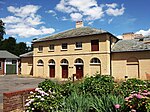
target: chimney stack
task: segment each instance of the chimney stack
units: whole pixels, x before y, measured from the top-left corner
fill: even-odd
[[[77,21],[76,24],[76,28],[84,27],[83,26],[83,22],[81,21]]]

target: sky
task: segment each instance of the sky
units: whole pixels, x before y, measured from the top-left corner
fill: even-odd
[[[29,46],[34,38],[41,38],[71,29],[75,28],[76,21],[83,21],[85,27],[86,26],[105,30],[120,38],[123,33],[133,32],[138,34],[142,34],[145,36],[150,35],[150,0],[0,0],[0,19],[2,19],[5,24],[6,35],[4,35],[4,38],[12,37],[16,38],[16,42],[26,42]]]

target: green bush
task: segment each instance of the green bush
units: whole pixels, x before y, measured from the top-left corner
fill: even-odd
[[[114,82],[113,77],[105,75],[95,75],[97,76],[93,76],[86,78],[85,79],[81,84],[79,88],[80,91],[84,93],[89,93],[94,95],[98,95],[109,94],[113,91],[114,87]]]
[[[125,97],[129,96],[129,94],[133,92],[137,92],[145,90],[150,90],[150,83],[148,81],[144,81],[139,79],[132,78],[134,79],[128,79],[128,80],[123,82],[119,84],[114,85],[116,86],[114,89],[114,94],[119,95],[120,94],[124,96]]]

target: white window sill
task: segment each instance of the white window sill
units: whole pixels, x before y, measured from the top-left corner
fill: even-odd
[[[75,48],[75,50],[82,50],[82,48]]]
[[[90,63],[90,65],[100,65],[100,63]]]
[[[61,49],[61,51],[67,51],[67,49]]]
[[[47,52],[54,52],[54,50],[50,50]]]

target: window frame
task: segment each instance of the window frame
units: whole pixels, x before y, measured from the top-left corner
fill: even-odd
[[[55,45],[54,44],[50,44],[49,47],[49,51],[54,51],[55,47]],[[51,48],[52,46],[52,50]]]
[[[67,43],[62,43],[61,48],[62,51],[64,51],[68,49],[68,44]],[[65,45],[65,46],[64,46]],[[65,47],[65,48],[64,48]]]
[[[100,60],[97,58],[92,58],[90,62],[90,64],[98,65],[101,64]]]
[[[43,52],[43,46],[38,46],[38,52]]]
[[[91,40],[91,51],[99,51],[99,39],[93,39],[95,40]]]
[[[75,49],[82,49],[82,42],[76,42],[75,45]]]

